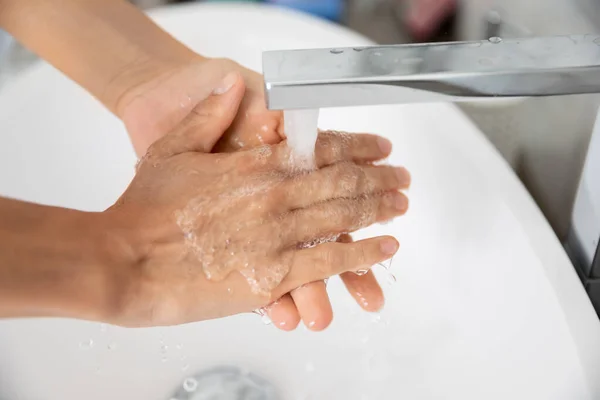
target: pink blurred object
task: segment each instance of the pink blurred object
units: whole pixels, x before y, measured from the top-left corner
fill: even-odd
[[[408,31],[415,40],[422,41],[429,40],[436,33],[440,26],[457,8],[457,0],[406,0],[407,4],[404,22]]]

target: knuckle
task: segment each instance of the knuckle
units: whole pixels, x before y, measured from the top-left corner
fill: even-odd
[[[201,103],[193,108],[191,112],[190,121],[188,121],[189,125],[197,125],[202,123],[208,120],[214,116],[215,107],[208,107],[205,103]]]
[[[337,165],[337,173],[336,180],[337,180],[340,193],[344,196],[353,196],[361,192],[364,180],[363,177],[363,172],[361,168],[355,164],[350,162],[345,162]]]

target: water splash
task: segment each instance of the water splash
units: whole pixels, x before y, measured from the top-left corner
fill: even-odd
[[[268,325],[272,324],[272,322],[265,309],[266,308],[259,308],[261,309],[254,310],[253,313],[258,315],[261,317],[261,321],[266,325]]]
[[[391,285],[391,284],[395,284],[397,281],[397,280],[394,274],[390,273],[389,273],[387,277],[387,283]]]

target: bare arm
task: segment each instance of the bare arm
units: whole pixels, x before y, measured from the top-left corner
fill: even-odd
[[[108,244],[113,240],[105,224],[106,220],[98,213],[89,213],[55,207],[43,206],[4,198],[0,198],[0,317],[45,316],[69,317],[96,320],[107,320],[116,306],[115,279],[121,252],[119,248]]]
[[[26,46],[59,69],[86,89],[114,113],[121,117],[119,110],[119,101],[128,90],[173,66],[198,56],[155,24],[137,8],[125,0],[0,0],[0,25]]]

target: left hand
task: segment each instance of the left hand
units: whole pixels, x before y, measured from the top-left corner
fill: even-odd
[[[194,118],[185,118],[191,113],[198,114],[200,121],[204,110],[197,105],[213,92],[227,89],[214,86],[232,71],[237,71],[243,76],[246,86],[246,91],[237,115],[229,130],[221,137],[206,137],[203,144],[205,151],[224,152],[235,151],[243,147],[253,147],[264,143],[275,144],[285,138],[282,112],[266,110],[262,76],[228,59],[203,59],[198,56],[198,60],[165,70],[125,94],[118,105],[117,112],[124,122],[138,155],[143,155],[148,146],[181,123],[186,123],[185,129],[195,129]],[[294,330],[301,319],[308,328],[316,331],[325,329],[334,317],[324,281],[318,281],[293,290],[265,309],[275,326],[283,330]],[[378,311],[384,304],[383,293],[373,274],[370,270],[367,274],[360,276],[351,272],[340,275],[348,290],[362,308],[369,312]],[[389,143],[382,143],[388,148],[384,152],[387,156],[391,150]],[[341,241],[350,241],[349,236],[344,236]]]

